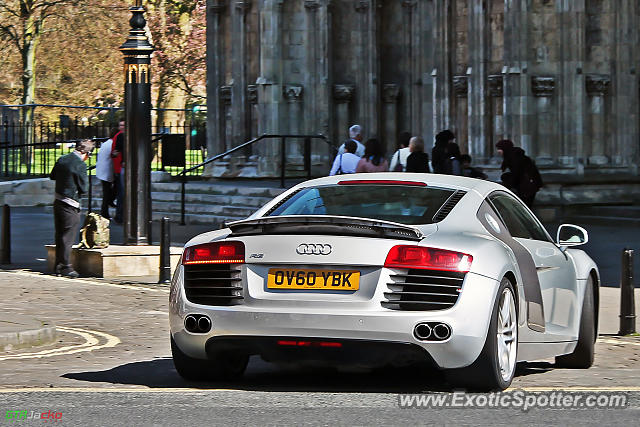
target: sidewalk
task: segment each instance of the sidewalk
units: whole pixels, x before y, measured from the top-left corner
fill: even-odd
[[[11,258],[12,264],[1,267],[5,269],[29,269],[35,271],[47,273],[45,244],[50,244],[54,242],[54,231],[52,213],[45,207],[13,207],[11,211],[11,239],[12,243]],[[635,273],[636,287],[640,287],[640,227],[628,226],[613,224],[609,226],[601,225],[582,225],[589,231],[589,243],[580,247],[595,260],[600,270],[603,286],[618,287],[620,282],[621,252],[623,248],[634,249]],[[190,225],[182,226],[172,222],[171,227],[171,244],[181,246],[193,237],[201,233],[212,230],[212,227],[205,225]],[[111,244],[123,244],[123,227],[112,222],[111,229]],[[155,221],[152,232],[152,239],[154,244],[159,244],[160,232],[159,223]],[[545,224],[552,237],[556,234],[558,224]]]

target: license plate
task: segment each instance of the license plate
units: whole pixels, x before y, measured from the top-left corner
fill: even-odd
[[[360,272],[356,270],[327,270],[305,269],[287,269],[271,268],[268,272],[267,288],[272,289],[293,289],[316,290],[329,290],[352,291],[359,289],[359,284]]]

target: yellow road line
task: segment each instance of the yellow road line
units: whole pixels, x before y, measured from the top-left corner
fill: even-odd
[[[53,349],[45,350],[38,352],[22,353],[0,357],[0,361],[50,357],[55,356],[68,355],[83,352],[87,352],[109,347],[113,347],[121,342],[119,338],[103,332],[67,327],[56,327],[62,332],[76,334],[83,338],[85,343]],[[99,344],[102,339],[103,344]]]
[[[99,281],[83,278],[78,278],[74,279],[43,274],[23,271],[0,271],[0,273],[5,273],[9,274],[26,276],[36,278],[43,278],[61,281],[68,283],[79,283],[97,286],[107,286],[125,289],[142,290],[152,292],[156,292],[169,293],[169,289],[163,288],[154,288],[143,286],[135,286]]]
[[[15,387],[13,388],[0,388],[0,394],[5,393],[19,393],[32,392],[36,393],[51,392],[82,393],[163,393],[174,392],[178,393],[191,392],[216,392],[221,391],[250,392],[246,390],[242,390],[218,388],[188,388],[184,387],[178,388],[100,388],[78,387],[53,387],[49,388],[41,387]]]

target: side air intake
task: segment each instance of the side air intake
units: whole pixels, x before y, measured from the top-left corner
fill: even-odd
[[[446,218],[446,217],[461,199],[467,192],[459,190],[452,194],[449,198],[443,205],[436,213],[433,218],[433,222],[436,223]]]

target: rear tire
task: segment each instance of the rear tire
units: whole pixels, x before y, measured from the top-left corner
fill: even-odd
[[[454,386],[476,391],[501,391],[509,387],[514,376],[517,357],[518,332],[516,303],[515,294],[512,285],[508,278],[503,278],[498,290],[492,313],[486,340],[483,348],[480,354],[473,364],[464,368],[449,370],[445,372],[449,383]]]
[[[594,351],[596,336],[595,330],[594,309],[593,279],[590,275],[587,281],[583,302],[578,340],[575,350],[571,353],[566,355],[555,357],[555,363],[556,367],[563,368],[586,369],[592,366],[594,361]]]
[[[244,355],[226,352],[217,354],[212,358],[203,360],[190,357],[183,353],[179,348],[171,336],[171,347],[173,362],[177,372],[184,379],[190,381],[207,381],[230,380],[238,378],[243,375],[248,363],[249,355]]]

